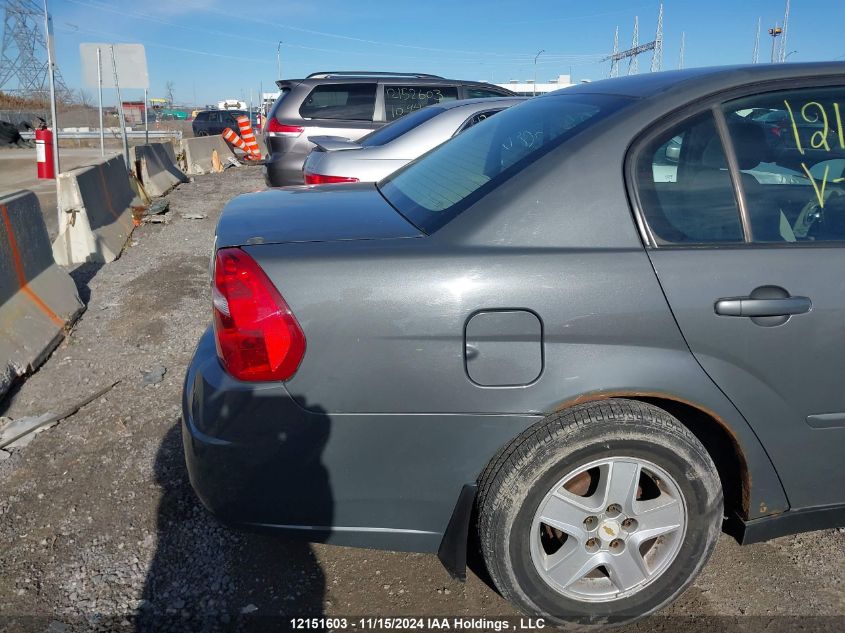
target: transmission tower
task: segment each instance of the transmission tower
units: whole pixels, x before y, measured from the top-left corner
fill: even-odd
[[[49,98],[48,67],[46,46],[44,34],[44,11],[32,0],[0,0],[0,8],[3,12],[3,32],[0,44],[0,91],[18,97],[46,102]],[[55,79],[57,96],[67,98],[71,94],[56,68]]]
[[[662,1],[659,6],[659,10],[656,35],[654,42],[655,42],[650,70],[653,72],[658,72],[662,70],[663,44],[663,21],[664,7]]]
[[[787,38],[788,24],[790,9],[790,0],[786,0],[785,12],[784,17],[782,30],[782,34],[780,42],[780,51],[778,61],[785,62],[788,54],[787,51]]]
[[[684,69],[685,42],[685,32],[682,32],[680,47],[679,60],[678,69]]]
[[[614,39],[613,52],[611,57],[611,61],[610,78],[618,77],[619,65],[618,52],[619,54],[619,28],[617,24],[615,31]]]
[[[628,75],[638,74],[638,59],[637,54],[632,54],[629,59]],[[631,49],[632,51],[638,49],[639,45],[638,41],[639,37],[638,32],[638,16],[635,16],[634,26]]]
[[[752,61],[753,64],[757,64],[759,60],[759,49],[760,37],[761,23],[761,19],[762,18],[758,17],[758,21],[756,34],[753,52]]]

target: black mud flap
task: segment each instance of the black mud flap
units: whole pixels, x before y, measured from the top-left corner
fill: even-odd
[[[465,484],[462,489],[438,551],[438,557],[451,576],[462,581],[466,581],[467,569],[467,558],[468,536],[474,503],[477,492],[477,484]]]

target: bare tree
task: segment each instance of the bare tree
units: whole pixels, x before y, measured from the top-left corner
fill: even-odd
[[[165,90],[166,96],[169,104],[172,108],[174,101],[174,82],[170,81],[166,82]]]
[[[89,91],[82,89],[78,89],[76,96],[76,100],[78,104],[86,108],[94,108],[94,101],[92,96]]]

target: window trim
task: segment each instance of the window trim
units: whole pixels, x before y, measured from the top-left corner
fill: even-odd
[[[723,103],[712,107],[711,112],[719,138],[723,148],[736,202],[743,235],[743,243],[747,244],[753,242],[753,231],[742,181],[741,174],[733,142],[722,107]]]
[[[623,169],[623,175],[631,209],[646,250],[680,249],[685,250],[752,248],[845,248],[845,240],[831,240],[815,242],[754,242],[749,239],[753,237],[750,229],[746,202],[740,171],[732,140],[728,132],[722,107],[729,101],[764,93],[818,87],[839,87],[845,90],[845,79],[842,74],[828,74],[815,77],[790,78],[751,83],[718,91],[664,113],[640,130],[626,150]],[[715,120],[717,131],[721,140],[735,194],[744,236],[743,242],[659,243],[646,220],[637,175],[637,164],[642,153],[656,138],[682,123],[709,111]],[[722,130],[719,124],[719,118],[725,124]]]

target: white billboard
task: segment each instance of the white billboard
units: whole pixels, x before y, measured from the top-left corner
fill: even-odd
[[[114,74],[111,55],[113,48],[119,83],[121,88],[135,89],[149,89],[149,79],[145,49],[142,44],[81,43],[80,48],[83,81],[87,85],[96,89],[98,85],[97,49],[100,49],[103,88],[115,88]]]

